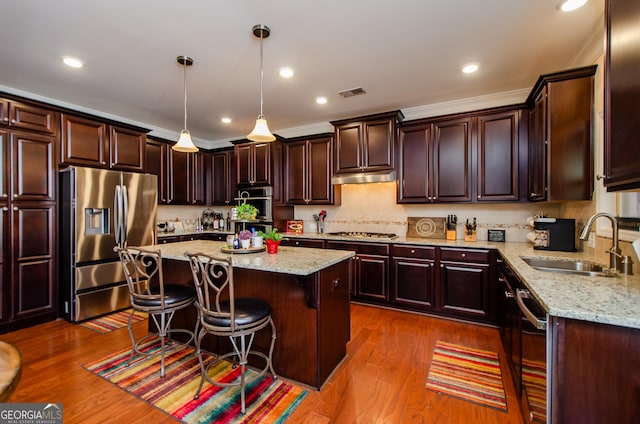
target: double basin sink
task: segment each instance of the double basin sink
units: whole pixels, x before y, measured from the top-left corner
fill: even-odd
[[[587,261],[568,259],[559,259],[532,257],[526,257],[524,256],[520,258],[531,267],[538,270],[547,272],[568,273],[589,276],[613,277],[618,274],[608,268],[599,264]]]

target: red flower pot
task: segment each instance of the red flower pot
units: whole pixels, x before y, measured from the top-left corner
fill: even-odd
[[[280,241],[276,241],[268,239],[266,240],[265,240],[267,247],[267,251],[269,254],[273,254],[277,253],[278,247],[278,246],[280,243]]]

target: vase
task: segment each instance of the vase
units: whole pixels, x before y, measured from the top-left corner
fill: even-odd
[[[265,240],[267,247],[267,251],[269,254],[273,254],[277,253],[278,247],[278,246],[280,243],[280,241],[276,241],[268,239],[266,240]]]
[[[251,241],[250,239],[242,239],[240,240],[241,246],[241,248],[245,249],[249,249]]]

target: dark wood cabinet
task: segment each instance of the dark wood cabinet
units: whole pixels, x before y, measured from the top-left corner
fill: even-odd
[[[326,248],[333,249],[356,251],[356,256],[352,259],[354,262],[352,269],[352,283],[351,292],[354,299],[361,299],[375,302],[376,303],[386,303],[389,299],[389,254],[390,248],[388,244],[365,243],[342,242],[336,241],[327,241]]]
[[[12,182],[11,200],[16,201],[20,200],[41,201],[56,201],[56,190],[55,137],[20,131],[10,132],[12,156],[11,160]]]
[[[4,203],[0,202],[0,231],[2,232],[0,235],[0,323],[4,323],[10,319],[11,297],[11,277],[8,270],[11,268],[10,244],[11,240],[10,223],[10,217],[8,203]]]
[[[593,192],[593,119],[594,97],[594,76],[597,66],[590,66],[541,76],[535,85],[527,101],[530,107],[529,132],[529,201],[541,200],[552,201],[590,200]]]
[[[191,178],[190,185],[191,191],[189,200],[190,204],[199,205],[205,205],[207,201],[206,191],[207,189],[206,174],[206,170],[210,165],[211,158],[210,153],[202,151],[191,153],[191,171],[189,177]]]
[[[333,167],[333,136],[322,135],[315,137],[300,139],[284,144],[284,202],[288,204],[336,204],[335,187],[331,183],[331,178]],[[340,190],[338,187],[338,200]]]
[[[167,204],[169,199],[168,184],[169,161],[168,154],[169,145],[165,142],[154,140],[150,138],[146,140],[145,157],[145,172],[152,174],[157,176],[158,192],[158,204]]]
[[[214,151],[211,155],[211,164],[210,171],[211,177],[207,179],[211,184],[209,192],[210,199],[209,203],[213,205],[229,205],[234,203],[233,198],[235,197],[236,185],[235,180],[236,176],[235,167],[235,158],[233,150],[227,150],[223,151]]]
[[[258,186],[271,185],[271,143],[243,143],[234,145],[234,150],[236,158],[236,177],[237,185],[242,186]]]
[[[548,422],[559,423],[572,422],[595,423],[635,423],[640,412],[639,398],[640,386],[640,330],[636,329],[565,318],[551,317],[548,328],[551,333],[552,345],[550,361],[551,372],[549,383],[551,387],[551,412]]]
[[[471,116],[462,118],[444,119],[436,121],[419,121],[402,125],[399,131],[398,149],[399,153],[397,203],[463,202],[471,202],[473,198],[473,178],[472,157],[474,120]]]
[[[478,116],[477,131],[476,202],[516,201],[520,199],[519,191],[520,135],[522,109]]]
[[[59,114],[49,109],[12,100],[0,98],[0,125],[5,125],[14,128],[45,133],[51,135],[57,135],[59,126]]]
[[[0,202],[8,200],[9,196],[9,173],[11,168],[10,165],[9,144],[10,142],[8,132],[4,130],[0,129]]]
[[[146,141],[146,130],[139,128],[126,128],[122,126],[114,125],[89,117],[85,117],[62,114],[62,136],[61,163],[65,164],[141,172],[144,168],[144,164]]]
[[[625,41],[640,17],[640,4],[635,0],[607,0],[605,17],[606,25],[604,123],[605,127],[604,144],[604,182],[608,191],[640,189],[640,156],[637,152],[640,141],[640,88],[637,83],[640,66],[640,43],[636,41]]]
[[[408,309],[422,311],[431,311],[435,304],[435,289],[436,247],[431,247],[394,244],[392,250],[391,303]]]
[[[483,321],[489,321],[494,319],[493,307],[492,303],[495,291],[495,251],[476,249],[462,249],[440,248],[440,255],[439,310],[443,313],[459,317]]]
[[[395,166],[395,142],[396,124],[404,118],[400,110],[386,113],[339,121],[330,122],[335,126],[335,144],[336,148],[335,159],[335,174],[371,171],[393,170]]]
[[[24,321],[41,316],[55,317],[57,310],[56,298],[57,294],[55,254],[55,216],[56,206],[54,202],[46,203],[41,202],[19,203],[15,202],[12,208],[12,232],[14,257],[12,275],[12,290],[13,294],[11,320],[16,321]]]

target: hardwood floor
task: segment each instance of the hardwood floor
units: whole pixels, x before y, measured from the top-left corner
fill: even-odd
[[[351,308],[351,339],[347,348],[348,355],[319,393],[312,390],[286,422],[295,423],[521,423],[519,408],[504,359],[504,354],[497,329],[354,304]],[[64,423],[172,423],[177,421],[162,412],[83,369],[83,364],[130,345],[126,327],[103,335],[63,320],[59,320],[0,336],[1,340],[13,343],[22,352],[23,364],[21,380],[10,402],[63,402]],[[500,355],[508,409],[506,413],[439,394],[424,388],[434,346],[438,340],[494,351]],[[135,324],[136,336],[142,336],[146,331],[146,322]]]

